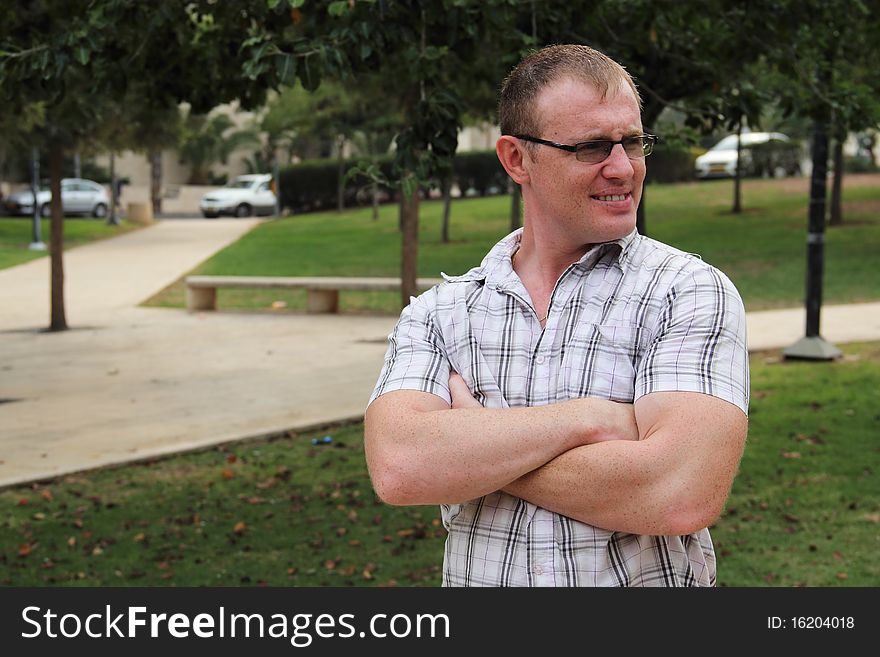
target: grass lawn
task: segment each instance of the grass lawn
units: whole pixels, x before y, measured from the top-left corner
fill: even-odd
[[[28,248],[33,236],[33,223],[32,218],[0,217],[0,269],[9,267],[42,257],[47,257],[49,251],[32,251]],[[123,221],[119,226],[108,226],[105,220],[90,219],[75,217],[66,217],[64,224],[64,241],[66,249],[97,240],[122,234],[140,228],[138,224]],[[44,218],[41,222],[41,238],[48,248],[50,237],[50,221]]]
[[[731,215],[732,182],[722,181],[648,186],[646,195],[647,225],[650,236],[701,256],[727,273],[739,288],[749,310],[802,305],[804,299],[808,194],[808,178],[745,181],[743,195],[744,213]],[[300,215],[264,224],[200,265],[193,274],[399,276],[398,206],[385,205],[378,221],[372,221],[370,209]],[[845,178],[845,225],[826,230],[824,301],[831,304],[880,299],[880,269],[875,265],[880,236],[880,175],[853,175]],[[419,276],[461,273],[478,264],[491,246],[508,232],[510,200],[507,196],[454,201],[451,218],[451,244],[440,243],[441,202],[424,202],[421,207]],[[289,309],[300,310],[305,307],[305,292],[234,290],[219,290],[219,308],[269,309],[278,300]],[[343,312],[398,312],[399,293],[342,292],[340,302]],[[180,281],[154,297],[149,305],[184,306],[184,287]]]
[[[190,586],[437,586],[445,533],[435,507],[389,508],[376,500],[367,477],[362,451],[362,426],[357,424],[314,433],[238,443],[143,464],[101,469],[52,481],[0,490],[0,584],[19,586],[63,585]],[[748,446],[726,510],[712,530],[719,558],[718,581],[720,586],[880,586],[880,489],[877,479],[880,468],[880,389],[880,342],[843,346],[847,357],[834,363],[781,362],[778,351],[752,355],[752,405]],[[311,442],[331,434],[330,444]]]

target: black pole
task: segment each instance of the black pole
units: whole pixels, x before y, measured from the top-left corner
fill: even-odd
[[[819,337],[820,317],[822,298],[824,259],[824,244],[828,147],[827,125],[821,120],[815,120],[813,127],[813,162],[811,178],[808,236],[807,242],[806,321],[806,337]]]
[[[41,209],[38,202],[38,196],[40,181],[39,150],[34,146],[32,149],[32,192],[33,196],[32,235],[32,240],[29,246],[29,250],[40,251],[46,250],[46,246],[41,239]]]
[[[791,359],[822,360],[828,361],[840,357],[842,353],[838,348],[820,336],[820,312],[821,308],[824,261],[824,244],[828,147],[829,113],[825,107],[814,115],[812,142],[812,165],[808,219],[806,287],[806,335],[793,345],[783,350],[784,358]],[[826,70],[819,73],[819,79],[827,90],[830,86],[830,73]]]

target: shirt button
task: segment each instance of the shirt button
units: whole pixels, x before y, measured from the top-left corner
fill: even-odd
[[[544,571],[541,565],[537,565],[533,566],[532,571],[535,575],[542,575]]]
[[[544,355],[538,355],[535,360],[536,360],[536,363],[540,365],[544,363],[546,359]]]

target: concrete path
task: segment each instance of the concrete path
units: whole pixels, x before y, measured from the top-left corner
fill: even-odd
[[[193,314],[174,309],[137,308],[138,304],[256,225],[257,220],[164,221],[144,230],[70,250],[65,256],[69,331],[52,335],[42,330],[49,322],[49,281],[48,258],[0,271],[0,486],[45,479],[56,475],[294,429],[299,430],[337,421],[360,418],[379,371],[394,317],[217,312]],[[880,303],[823,308],[823,336],[839,345],[849,341],[880,339]],[[803,309],[751,313],[747,319],[751,349],[788,347],[805,333]]]

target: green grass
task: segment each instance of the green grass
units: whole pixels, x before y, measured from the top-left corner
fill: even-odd
[[[33,236],[33,221],[29,218],[0,217],[0,269],[18,265],[42,257],[47,257],[49,251],[32,251],[28,248]],[[118,226],[108,226],[104,220],[73,218],[66,218],[64,224],[64,239],[65,249],[102,239],[122,234],[139,228],[138,224],[124,222]],[[44,218],[41,222],[41,238],[48,248],[50,237],[50,221]]]
[[[880,548],[880,423],[880,342],[859,345],[844,345],[845,359],[832,363],[783,362],[777,352],[752,355],[750,426],[748,444],[725,512],[712,533],[719,559],[718,585],[741,586],[880,586],[880,567],[875,556]]]
[[[141,464],[95,470],[29,486],[0,490],[0,584],[20,586],[60,585],[193,586],[438,586],[444,533],[436,507],[387,507],[376,500],[363,461],[362,425],[356,424],[314,433],[243,442]],[[726,510],[712,530],[719,558],[719,586],[880,586],[880,488],[876,479],[880,468],[880,390],[880,343],[845,345],[846,358],[834,363],[781,362],[777,352],[752,355],[752,400],[749,442]],[[310,439],[332,434],[331,445],[313,445]]]
[[[649,186],[646,193],[647,223],[650,236],[699,255],[727,273],[739,288],[749,310],[802,305],[804,296],[808,197],[806,178],[779,180],[748,180],[744,185],[744,213],[736,216],[730,213],[732,182],[724,181]],[[370,209],[296,216],[264,224],[200,265],[193,274],[284,275],[399,276],[400,237],[397,229],[398,207],[386,204],[378,221],[372,221]],[[846,177],[844,225],[826,230],[824,301],[830,304],[880,299],[880,271],[875,262],[880,239],[880,174]],[[433,201],[421,204],[419,275],[429,277],[463,272],[478,264],[491,246],[509,231],[509,197],[456,200],[452,207],[450,244],[439,242],[442,203]],[[305,308],[304,292],[233,290],[219,290],[219,308],[269,309],[276,300],[297,311]],[[343,312],[398,312],[399,294],[343,292],[340,301]],[[183,307],[184,287],[179,281],[152,299],[150,305]]]

